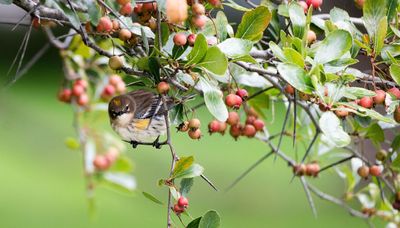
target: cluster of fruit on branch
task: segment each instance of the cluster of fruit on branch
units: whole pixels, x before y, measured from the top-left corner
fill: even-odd
[[[119,150],[118,149],[114,147],[110,147],[104,154],[97,154],[94,159],[93,162],[93,164],[97,171],[104,171],[110,168],[114,163],[117,159],[120,154]]]

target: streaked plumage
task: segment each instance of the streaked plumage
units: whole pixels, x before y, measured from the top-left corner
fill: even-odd
[[[113,129],[122,139],[126,141],[147,142],[151,142],[160,135],[165,134],[166,130],[164,115],[165,111],[161,96],[145,90],[136,90],[123,95],[117,96],[110,101],[108,109],[111,125]],[[167,98],[167,106],[168,110],[175,104],[171,98]]]

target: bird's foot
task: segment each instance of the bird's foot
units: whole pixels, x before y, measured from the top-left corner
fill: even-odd
[[[161,149],[162,145],[168,144],[167,143],[167,141],[161,142],[159,142],[159,140],[160,136],[158,136],[152,144],[153,146],[154,147],[158,149]]]
[[[138,147],[137,146],[139,145],[139,142],[135,141],[130,141],[130,143],[134,149]]]

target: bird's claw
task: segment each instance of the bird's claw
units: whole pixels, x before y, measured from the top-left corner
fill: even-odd
[[[139,143],[136,141],[131,141],[130,143],[134,149],[137,148],[137,147]]]
[[[161,149],[162,144],[159,143],[159,140],[160,136],[158,136],[155,140],[152,145],[154,146],[152,147],[155,147],[157,149]]]

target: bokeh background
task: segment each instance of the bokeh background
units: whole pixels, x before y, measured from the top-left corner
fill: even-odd
[[[138,190],[133,196],[121,194],[109,189],[100,187],[96,189],[96,210],[93,216],[89,214],[85,193],[81,153],[70,150],[63,144],[66,137],[75,136],[72,124],[72,110],[68,105],[58,102],[56,97],[63,75],[61,64],[56,49],[51,49],[32,69],[12,86],[0,92],[0,227],[14,228],[31,227],[45,228],[52,227],[164,227],[166,223],[166,208],[156,204],[143,197],[141,191],[149,192],[166,202],[167,189],[158,187],[156,181],[166,176],[169,170],[170,156],[168,149],[157,150],[141,146],[137,150],[127,149],[127,154],[134,160],[135,166],[134,174],[138,183]],[[302,186],[296,178],[291,184],[292,171],[279,159],[275,162],[271,159],[265,161],[233,189],[228,192],[223,191],[236,177],[254,162],[268,152],[267,146],[257,140],[241,139],[236,142],[230,137],[223,137],[219,135],[205,136],[199,141],[193,141],[184,134],[173,133],[173,139],[178,155],[194,155],[197,162],[205,167],[205,173],[222,191],[216,192],[198,178],[190,195],[190,212],[193,217],[200,216],[209,209],[215,209],[220,213],[223,227],[358,227],[367,226],[364,221],[350,216],[343,208],[315,198],[319,216],[314,217],[308,204]],[[21,43],[26,27],[20,27],[15,31],[11,31],[12,26],[0,25],[0,82],[10,79],[5,75]],[[309,181],[338,197],[344,190],[344,185],[334,172],[326,172],[320,178]],[[47,41],[41,32],[33,31],[29,45],[26,60],[35,54]],[[203,109],[198,113],[203,123],[202,131],[206,132],[206,123],[213,118]],[[275,132],[280,128],[283,114],[278,110],[278,114],[270,131]],[[352,0],[343,1],[326,1],[325,8],[330,8],[333,3],[344,8],[344,4],[353,5]],[[291,140],[286,140],[283,146],[289,155],[294,156],[291,152]],[[106,120],[103,128],[111,131]],[[231,11],[230,16],[241,17]]]

